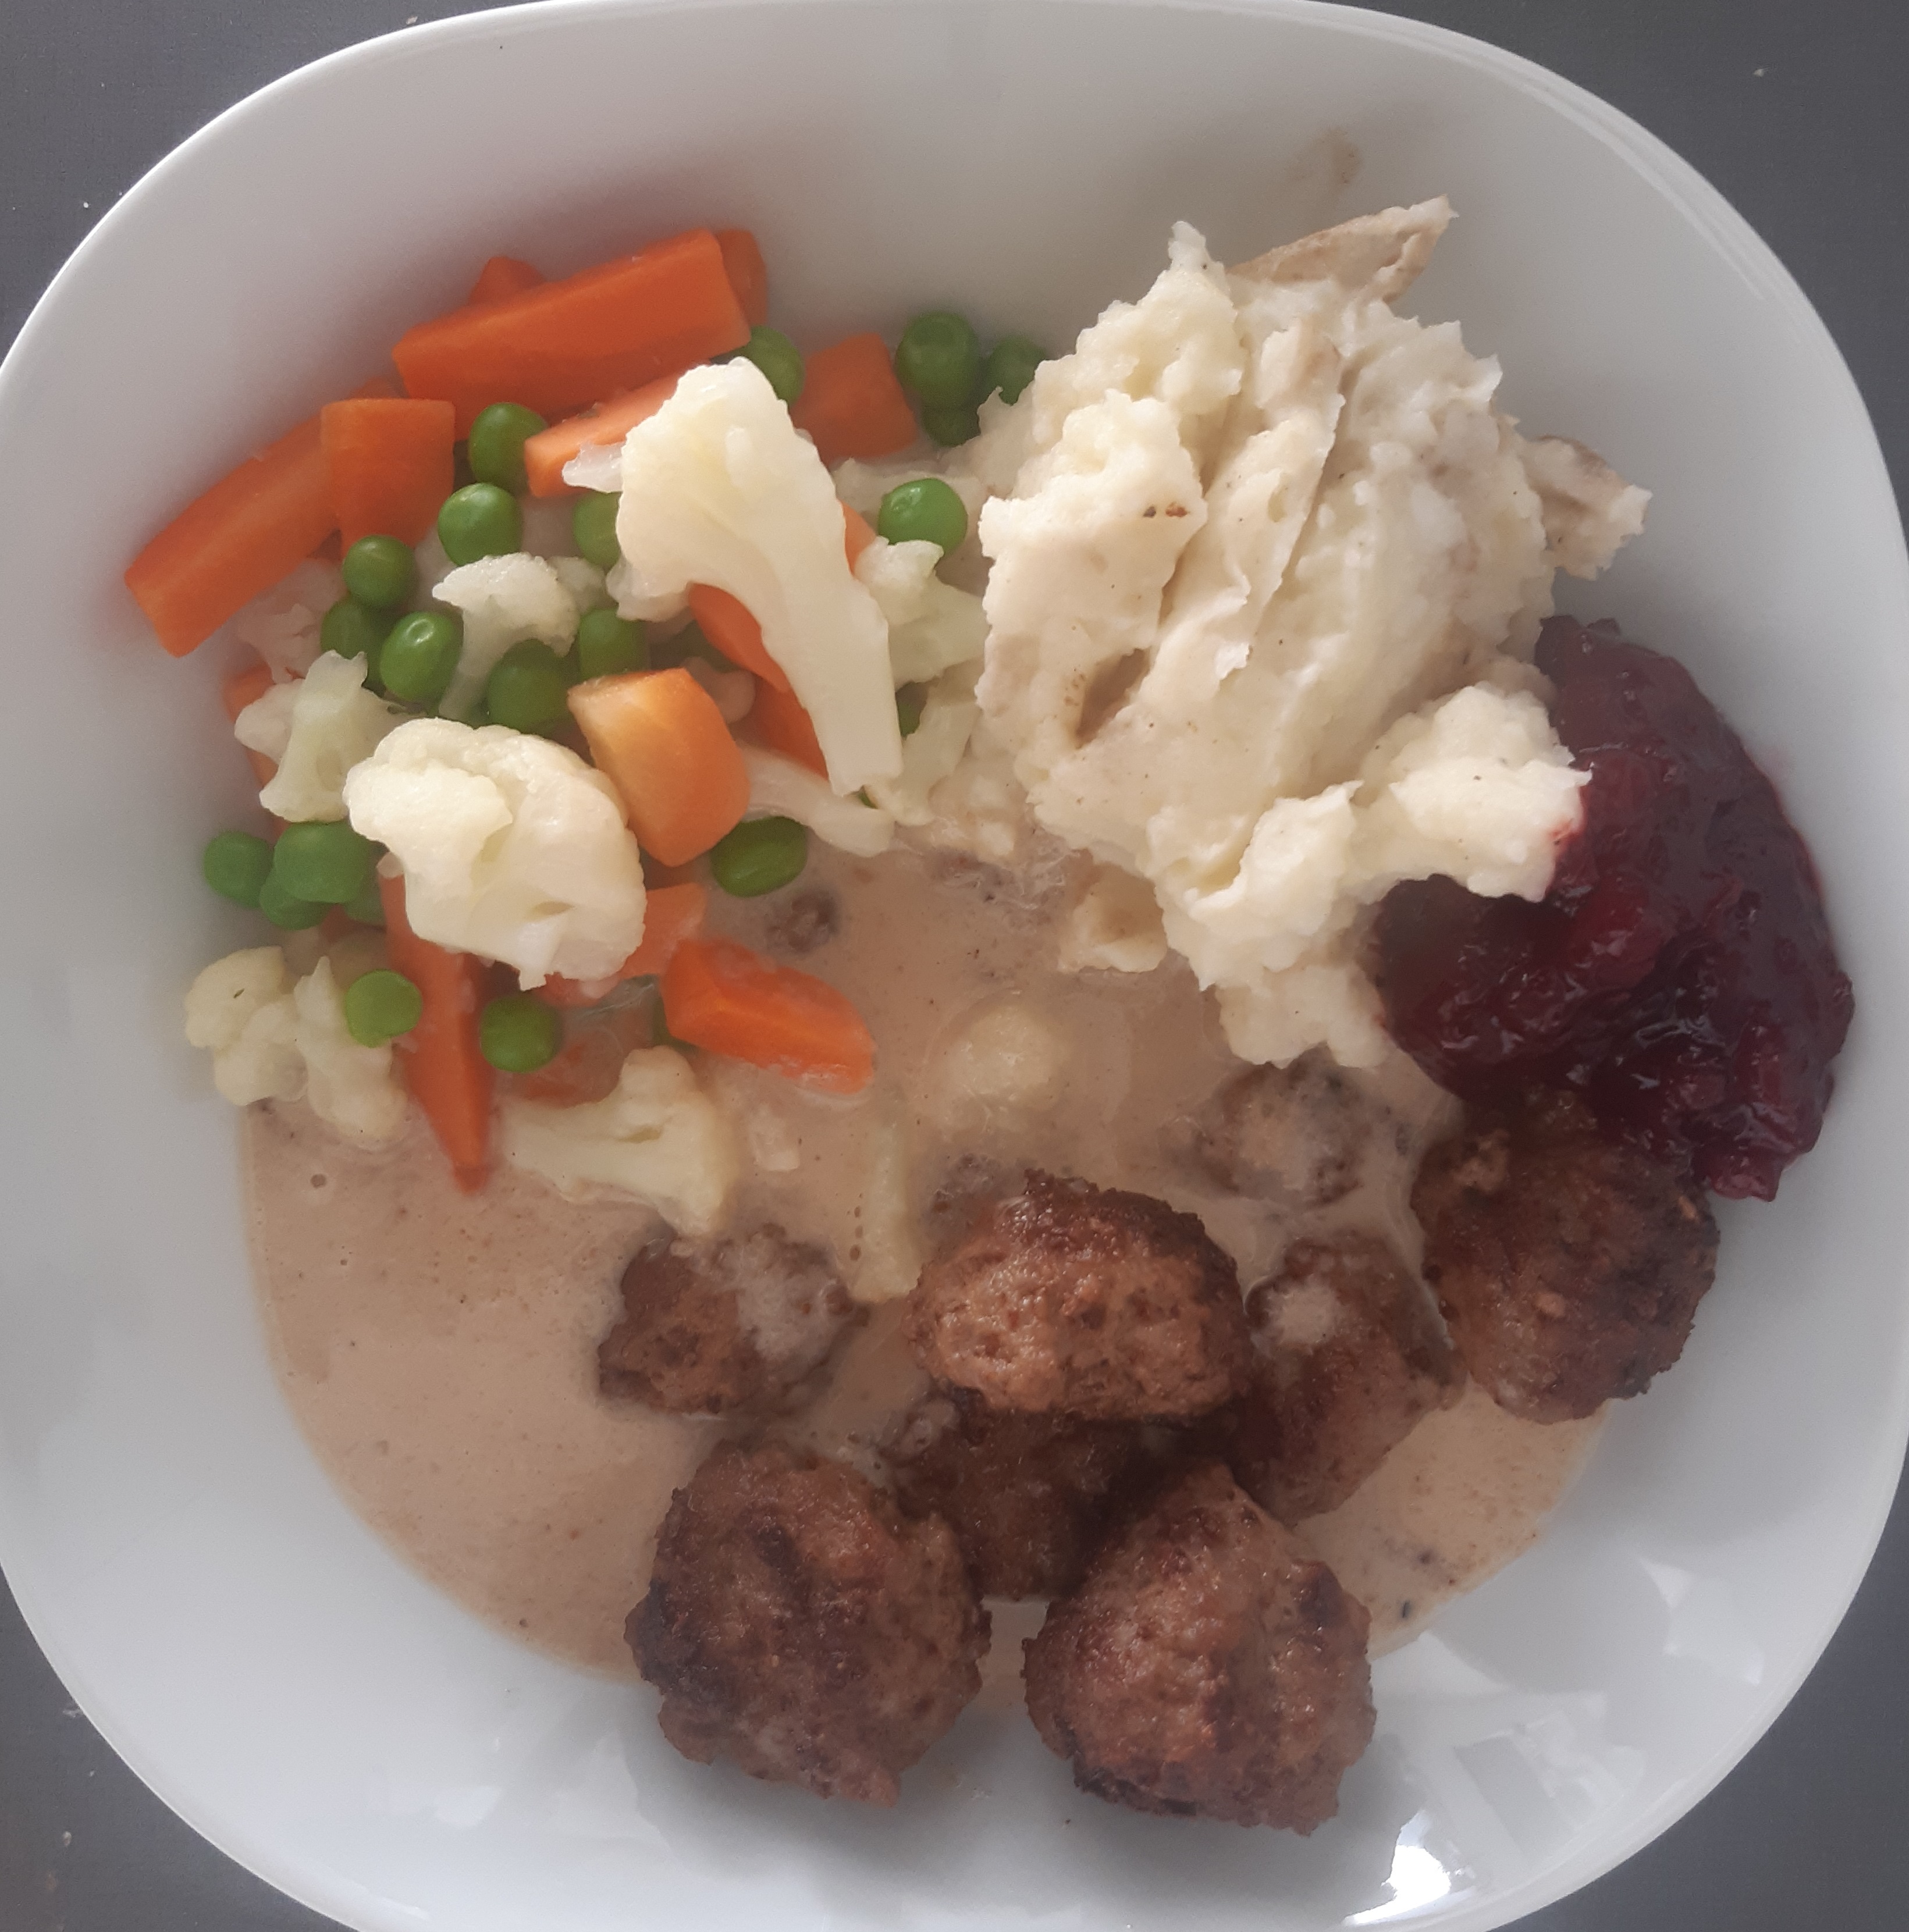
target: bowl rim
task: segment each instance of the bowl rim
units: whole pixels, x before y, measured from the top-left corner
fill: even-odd
[[[1728,261],[1757,297],[1774,305],[1861,428],[1861,483],[1895,506],[1895,544],[1876,568],[1893,578],[1897,608],[1909,610],[1909,550],[1903,542],[1901,512],[1868,409],[1835,338],[1795,278],[1746,218],[1691,164],[1623,111],[1534,60],[1457,30],[1340,0],[1041,0],[1049,8],[1235,15],[1283,22],[1349,38],[1395,44],[1487,76],[1589,134]],[[281,100],[329,85],[338,74],[473,40],[554,31],[588,17],[866,5],[869,0],[520,0],[518,3],[401,26],[334,50],[281,74],[226,107],[155,162],[90,229],[34,303],[0,362],[0,410],[40,356],[70,284],[140,214],[151,196],[239,124],[273,113]],[[1435,1922],[1454,1932],[1486,1932],[1550,1905],[1593,1882],[1675,1826],[1734,1770],[1791,1702],[1840,1626],[1873,1561],[1901,1481],[1909,1442],[1909,1354],[1897,1362],[1889,1412],[1876,1418],[1886,1453],[1874,1459],[1849,1516],[1862,1526],[1847,1572],[1821,1600],[1834,1607],[1786,1672],[1772,1678],[1755,1713],[1730,1727],[1692,1773],[1631,1824],[1499,1894],[1462,1903]],[[306,1864],[233,1823],[179,1780],[99,1690],[38,1594],[31,1558],[0,1509],[0,1564],[26,1627],[80,1710],[131,1771],[179,1818],[222,1853],[299,1903],[347,1925],[395,1928],[401,1922],[333,1870]],[[996,0],[885,0],[925,11],[987,6]]]

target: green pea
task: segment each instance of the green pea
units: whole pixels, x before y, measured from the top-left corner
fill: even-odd
[[[352,982],[342,997],[346,1024],[353,1040],[364,1046],[377,1047],[413,1030],[422,1017],[423,1001],[420,991],[413,981],[395,970],[380,968],[365,974]]]
[[[983,371],[983,395],[998,392],[1006,402],[1016,402],[1030,382],[1038,365],[1046,358],[1044,352],[1028,337],[1013,335],[1002,338],[988,354]]]
[[[348,592],[361,604],[380,611],[403,605],[413,593],[416,577],[415,560],[410,548],[389,536],[374,535],[359,538],[345,553],[341,567]]]
[[[461,617],[452,613],[431,610],[413,613],[400,620],[386,637],[380,653],[379,670],[387,694],[408,706],[429,708],[440,700],[454,674],[462,647]]]
[[[911,736],[920,728],[923,710],[923,701],[918,686],[911,686],[904,687],[896,693],[896,703],[900,735],[905,740]]]
[[[527,485],[523,446],[527,440],[548,427],[545,419],[527,407],[514,403],[497,403],[481,411],[473,422],[467,443],[467,460],[475,479],[515,494],[522,492]]]
[[[572,536],[579,553],[590,562],[607,572],[622,560],[615,528],[620,497],[614,493],[591,493],[585,496],[572,513]]]
[[[943,447],[954,447],[970,440],[979,432],[978,406],[968,403],[956,405],[925,406],[922,412],[923,427],[932,440]]]
[[[440,543],[453,565],[464,566],[486,556],[505,555],[517,551],[521,546],[521,513],[515,496],[493,483],[480,481],[458,489],[446,499],[440,512],[437,526]]]
[[[596,608],[583,614],[573,649],[578,676],[583,680],[649,668],[649,657],[643,624],[620,618],[613,609]]]
[[[788,338],[779,332],[765,328],[752,328],[749,341],[738,353],[761,369],[777,398],[785,404],[792,404],[801,394],[806,378],[803,357]]]
[[[359,924],[383,928],[386,923],[377,877],[375,872],[365,889],[343,908],[349,917]]]
[[[734,896],[748,898],[766,895],[793,882],[805,868],[807,856],[807,832],[800,823],[785,818],[773,817],[743,821],[718,842],[709,854],[711,874],[721,890]]]
[[[320,622],[320,642],[323,649],[344,657],[363,657],[368,661],[367,682],[375,687],[379,683],[381,647],[393,622],[389,612],[373,608],[348,595],[329,607]]]
[[[950,312],[934,312],[917,316],[904,328],[895,353],[894,364],[899,380],[927,409],[947,408],[967,404],[973,399],[980,375],[982,359],[976,332],[964,317]]]
[[[207,884],[222,896],[248,909],[257,908],[260,892],[272,868],[272,849],[269,842],[259,836],[238,831],[225,831],[215,835],[205,847],[201,861],[202,873]]]
[[[330,908],[326,904],[305,901],[286,891],[275,874],[269,874],[259,891],[258,908],[274,926],[287,930],[303,930],[319,924]]]
[[[521,993],[503,996],[487,1004],[479,1017],[479,1045],[485,1059],[499,1071],[530,1073],[545,1065],[555,1056],[563,1042],[563,1021],[558,1012],[530,994]]]
[[[278,838],[270,877],[281,890],[292,898],[326,906],[348,904],[366,889],[373,876],[380,849],[344,820],[304,822],[288,825]]]
[[[548,645],[533,640],[513,645],[493,668],[486,682],[485,699],[489,722],[524,733],[548,734],[569,722],[567,696],[570,685],[570,668]]]
[[[938,477],[925,477],[902,484],[884,495],[879,508],[876,526],[878,535],[891,543],[923,540],[936,544],[945,554],[957,548],[968,535],[968,515],[962,499],[950,484]]]

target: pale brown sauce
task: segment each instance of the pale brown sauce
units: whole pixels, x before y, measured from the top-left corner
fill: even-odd
[[[320,1460],[358,1510],[410,1564],[479,1616],[537,1647],[592,1670],[631,1675],[622,1626],[645,1587],[656,1524],[719,1428],[606,1400],[596,1390],[595,1348],[616,1312],[623,1266],[659,1222],[629,1200],[568,1203],[538,1180],[503,1168],[480,1196],[461,1195],[421,1120],[392,1148],[369,1154],[344,1146],[300,1106],[254,1108],[245,1134],[257,1279],[281,1384]],[[1043,893],[914,851],[860,862],[818,848],[803,885],[836,892],[843,914],[837,936],[801,962],[854,999],[877,1039],[878,1082],[852,1102],[811,1096],[771,1076],[706,1060],[704,1076],[743,1124],[750,1154],[732,1215],[743,1226],[767,1217],[833,1250],[857,1295],[872,1302],[906,1292],[931,1236],[936,1190],[965,1160],[1007,1175],[1031,1163],[1159,1196],[1198,1214],[1253,1282],[1301,1229],[1370,1226],[1418,1258],[1406,1195],[1421,1148],[1448,1123],[1449,1103],[1401,1058],[1379,1077],[1399,1131],[1376,1137],[1358,1190],[1310,1217],[1224,1193],[1187,1157],[1179,1124],[1235,1068],[1206,1001],[1177,962],[1146,975],[1061,974],[1052,964],[1062,869]],[[1442,1601],[1481,1581],[1529,1544],[1589,1451],[1597,1422],[1548,1427],[1516,1421],[1473,1390],[1457,1408],[1424,1421],[1350,1502],[1301,1531],[1371,1612],[1376,1649],[1405,1640]],[[893,1302],[877,1306],[794,1432],[875,1471],[875,1445],[923,1384],[896,1336]],[[973,1022],[1013,1002],[1046,1031],[1058,1070],[1031,1104],[980,1098],[956,1076]],[[779,910],[776,902],[721,904],[724,928],[759,944]],[[991,1696],[1012,1696],[1019,1646],[1003,1640],[990,1667]]]

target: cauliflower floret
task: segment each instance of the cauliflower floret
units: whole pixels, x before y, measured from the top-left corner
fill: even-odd
[[[240,744],[274,759],[278,770],[259,795],[264,809],[289,822],[339,820],[344,818],[344,785],[350,769],[369,756],[400,722],[403,713],[364,687],[368,669],[365,659],[321,652],[303,680],[274,687],[239,713],[233,729]]]
[[[224,1099],[242,1107],[260,1100],[307,1098],[317,1116],[359,1144],[378,1144],[395,1137],[404,1124],[407,1099],[394,1070],[392,1047],[365,1048],[352,1039],[345,1023],[341,994],[329,960],[321,957],[311,972],[293,984],[282,950],[275,946],[239,951],[214,962],[199,974],[185,998],[186,1030],[189,1043],[212,1051],[215,1086]]]
[[[930,687],[924,696],[918,728],[903,741],[903,770],[897,779],[872,781],[867,790],[875,803],[904,826],[924,826],[935,817],[929,794],[959,766],[980,715],[974,694],[977,664],[952,669]]]
[[[618,601],[679,598],[692,583],[713,586],[736,596],[758,620],[767,653],[781,668],[813,722],[833,790],[844,796],[902,768],[885,626],[879,607],[845,562],[842,508],[815,446],[798,433],[761,372],[746,360],[689,370],[658,412],[632,430],[623,447],[623,486],[616,532],[623,555]]]
[[[622,488],[622,442],[619,442],[584,444],[563,467],[563,477],[566,484],[601,494],[617,494]]]
[[[1076,972],[1094,969],[1136,973],[1150,972],[1163,963],[1168,948],[1160,909],[1151,887],[1146,880],[1114,867],[1098,868],[1070,908],[1059,937],[1057,962],[1063,971]]]
[[[560,1108],[512,1098],[502,1108],[502,1146],[512,1165],[543,1177],[568,1198],[583,1198],[593,1189],[606,1188],[634,1196],[656,1208],[679,1232],[700,1235],[715,1229],[740,1173],[740,1154],[731,1122],[702,1089],[686,1060],[669,1048],[635,1049],[624,1060],[616,1091],[602,1102]]]
[[[584,981],[612,976],[642,938],[645,894],[639,854],[614,787],[564,746],[496,726],[476,729],[440,718],[412,720],[396,730],[348,779],[345,794],[354,829],[386,846],[405,874],[407,918],[422,938],[514,966],[527,987],[555,973]]]
[[[243,608],[232,620],[233,632],[240,642],[254,649],[281,680],[305,675],[322,650],[320,628],[324,614],[345,594],[343,578],[338,566],[314,558],[299,562],[281,582]]]
[[[341,992],[329,959],[321,958],[311,973],[299,981],[291,995],[296,1016],[296,1044],[305,1066],[306,1099],[320,1118],[359,1144],[378,1144],[395,1138],[404,1126],[407,1096],[395,1071],[393,1048],[389,1043],[369,1048],[353,1040],[346,1024]]]
[[[871,591],[888,622],[890,673],[894,686],[930,681],[951,667],[980,658],[988,632],[981,598],[944,583],[934,573],[942,554],[938,545],[919,540],[893,544],[878,537],[865,548],[854,567],[857,578]]]
[[[895,820],[887,811],[869,807],[852,798],[840,798],[813,771],[781,754],[744,745],[741,750],[750,785],[746,818],[782,817],[797,820],[828,844],[858,856],[873,856],[887,850],[893,839]]]
[[[512,645],[530,640],[540,640],[561,656],[569,650],[581,616],[578,598],[555,563],[544,558],[518,552],[483,558],[452,570],[434,586],[433,597],[462,614],[464,637],[457,667],[440,707],[446,717],[462,717],[481,700],[490,672]]]
[[[290,982],[283,952],[275,946],[237,951],[212,963],[198,974],[185,998],[185,1032],[190,1045],[212,1052],[214,1085],[224,1099],[242,1107],[265,1099],[294,1099],[303,1089],[305,1069],[296,1042],[296,1016],[290,998]]]
[[[941,1070],[944,1113],[957,1120],[978,1108],[984,1114],[995,1108],[1040,1112],[1052,1107],[1061,1095],[1067,1065],[1068,1047],[1064,1036],[1030,1002],[1012,996],[988,1004],[968,1018],[944,1050]]]

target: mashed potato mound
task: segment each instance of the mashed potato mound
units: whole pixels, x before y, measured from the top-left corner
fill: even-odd
[[[1579,823],[1578,774],[1551,730],[1529,657],[1559,568],[1592,575],[1641,526],[1645,497],[1577,444],[1527,442],[1493,406],[1499,368],[1466,351],[1456,324],[1424,325],[1392,311],[1451,218],[1442,199],[1349,222],[1227,272],[1190,227],[1175,228],[1167,268],[1138,304],[1114,305],[1011,406],[991,405],[968,466],[998,494],[980,511],[990,638],[977,694],[985,723],[1045,830],[1151,884],[1169,941],[1218,994],[1230,1043],[1244,1058],[1284,1063],[1322,1042],[1345,1064],[1372,1064],[1385,1050],[1376,994],[1355,958],[1364,913],[1398,880],[1445,873],[1480,893],[1542,896],[1559,844]]]

